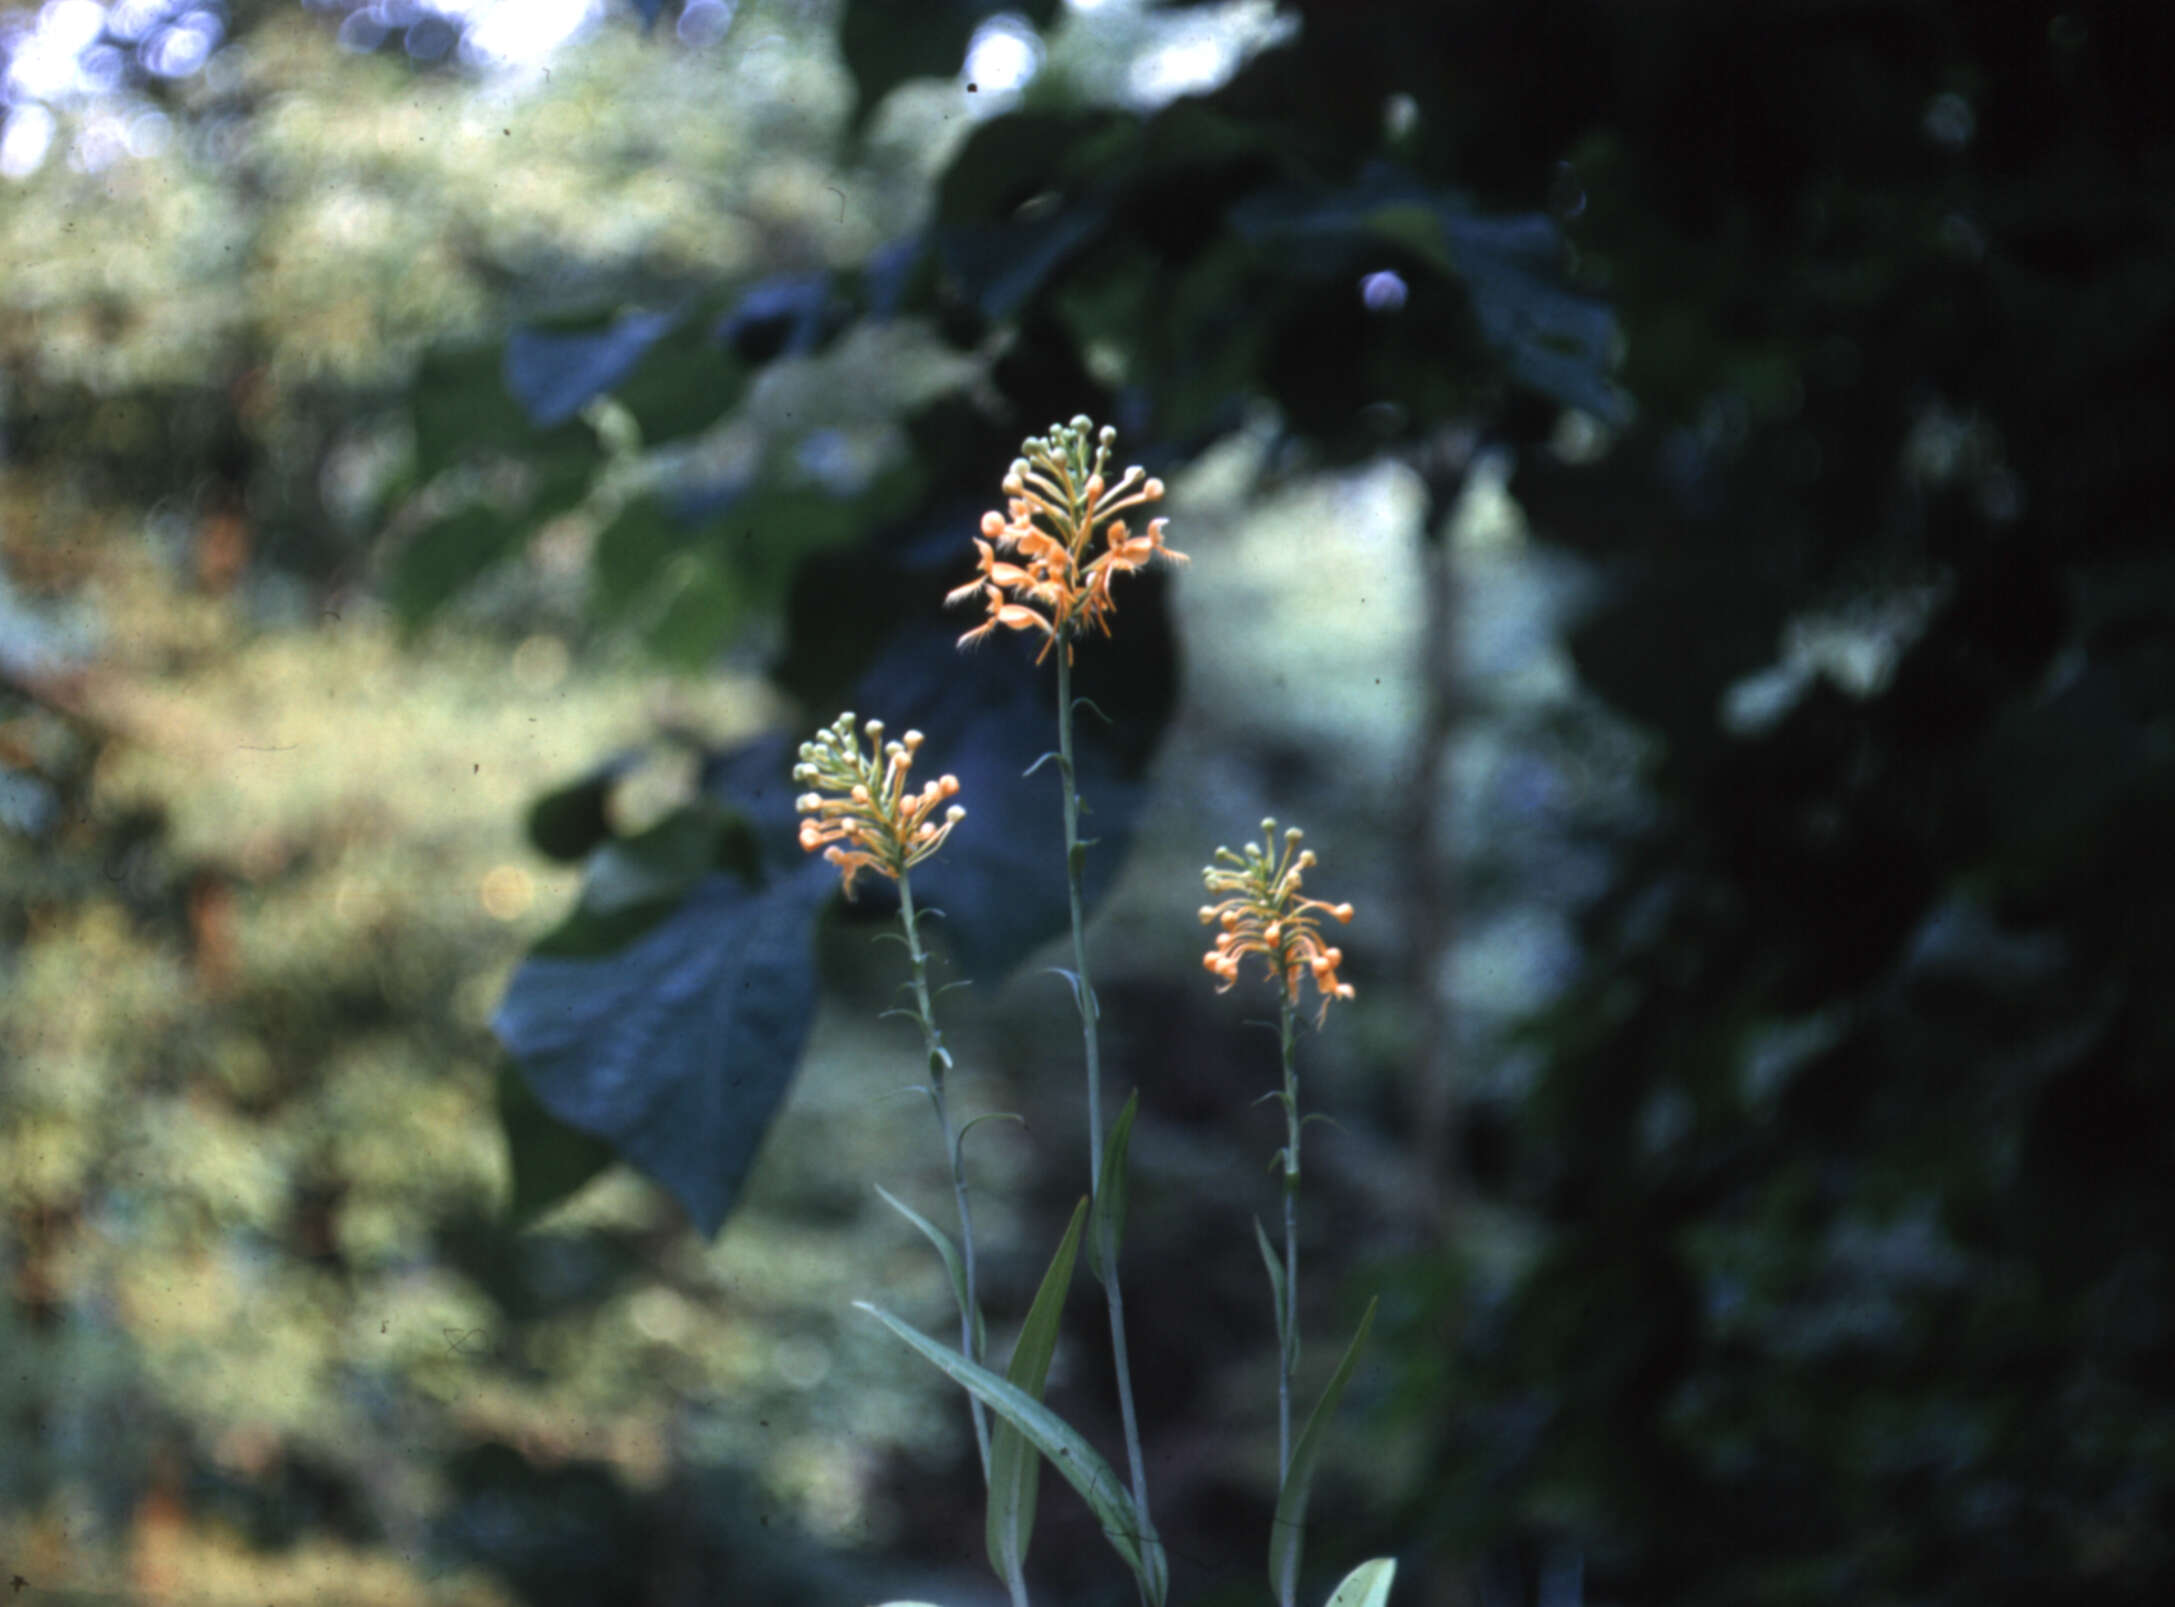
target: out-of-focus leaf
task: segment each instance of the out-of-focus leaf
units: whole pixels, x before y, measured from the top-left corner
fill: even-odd
[[[1370,1300],[1353,1338],[1295,1444],[1274,1512],[1269,1555],[1269,1571],[1272,1590],[1280,1602],[1294,1601],[1304,1540],[1305,1519],[1315,1473],[1332,1419],[1369,1334],[1379,1301]]]
[[[643,641],[661,663],[696,671],[710,663],[742,623],[749,605],[748,590],[709,553],[692,554],[668,576],[661,607],[643,632]]]
[[[639,934],[608,952],[573,955],[541,947],[517,970],[494,1024],[540,1104],[559,1121],[609,1143],[620,1158],[673,1193],[703,1233],[714,1233],[728,1212],[800,1057],[813,1010],[816,983],[810,942],[817,903],[808,875],[775,877],[761,886],[724,873],[708,873],[662,914],[641,883],[661,886],[667,873],[622,854],[633,866],[619,878],[618,903],[590,914],[593,880],[582,911],[596,926],[640,926]]]
[[[1139,1520],[1130,1499],[1109,1463],[1062,1418],[1003,1378],[931,1340],[891,1314],[865,1302],[855,1302],[916,1351],[980,1399],[1022,1434],[1080,1494],[1100,1520],[1106,1539],[1146,1588],[1151,1601],[1160,1604],[1164,1594],[1157,1581],[1166,1577],[1162,1545],[1153,1534],[1139,1535]]]
[[[1536,214],[1507,218],[1484,218],[1462,213],[1446,203],[1438,207],[1439,223],[1450,248],[1452,265],[1465,282],[1483,340],[1507,363],[1513,377],[1534,391],[1619,426],[1629,421],[1629,399],[1608,380],[1616,336],[1615,314],[1607,303],[1566,289],[1561,280],[1562,241],[1552,220]]]
[[[973,32],[986,18],[1004,11],[1023,16],[1037,26],[1046,26],[1056,9],[1055,0],[847,0],[839,22],[839,52],[859,91],[852,126],[858,132],[891,89],[914,78],[951,77],[961,70]]]
[[[1007,223],[1022,204],[1050,190],[1053,185],[1082,176],[1081,151],[1091,151],[1107,162],[1123,155],[1137,138],[1137,120],[1124,114],[1108,111],[1054,111],[1028,110],[990,121],[973,131],[939,181],[935,216],[940,225]]]
[[[1376,1558],[1362,1564],[1347,1575],[1336,1588],[1326,1603],[1326,1607],[1386,1607],[1395,1577],[1397,1564],[1394,1558]]]
[[[615,1155],[610,1145],[557,1119],[538,1101],[518,1072],[509,1065],[501,1067],[497,1077],[497,1111],[508,1150],[512,1182],[508,1214],[515,1225],[526,1225],[569,1198],[611,1165]]]
[[[673,312],[624,312],[603,328],[588,330],[523,329],[512,334],[504,345],[503,382],[536,429],[546,430],[573,420],[591,400],[621,383],[677,322]]]
[[[478,504],[472,504],[416,533],[400,551],[393,564],[387,587],[387,599],[402,625],[411,630],[419,627],[470,583],[520,546],[532,527],[525,513]]]
[[[1457,279],[1467,291],[1478,335],[1521,385],[1618,425],[1629,419],[1627,398],[1608,379],[1614,358],[1615,320],[1609,304],[1573,291],[1563,281],[1563,241],[1555,223],[1542,214],[1480,217],[1454,192],[1429,189],[1391,168],[1375,168],[1356,187],[1271,190],[1251,196],[1230,210],[1230,222],[1242,236],[1274,252],[1282,270],[1318,278],[1362,271],[1387,246],[1408,251]]]
[[[794,802],[801,789],[792,782],[790,774],[802,733],[775,731],[734,747],[707,754],[702,762],[701,783],[704,793],[747,820],[766,864],[778,867],[790,866],[807,858],[798,845],[799,815]]]
[[[571,420],[541,433],[505,383],[505,351],[490,345],[436,351],[422,359],[409,393],[418,478],[426,481],[478,451],[522,454],[535,462],[556,466],[596,463],[601,455],[591,429]]]
[[[686,321],[661,341],[610,392],[635,419],[645,446],[690,436],[710,426],[736,406],[745,393],[751,377],[750,368],[718,341],[700,337],[695,320]]]
[[[1008,1420],[1001,1419],[992,1439],[986,1529],[986,1537],[991,1564],[1001,1580],[1014,1580],[1023,1568],[1034,1530],[1041,1462],[1030,1440]],[[1032,1400],[1042,1401],[1088,1206],[1085,1199],[1079,1202],[1035,1296],[1006,1369],[1007,1380]]]
[[[1109,208],[1092,201],[1068,207],[1043,218],[1003,225],[957,225],[940,228],[935,235],[941,263],[988,320],[999,321],[1013,316],[1066,260],[1101,233],[1109,222]]]
[[[642,496],[627,503],[597,536],[590,560],[593,605],[599,617],[608,621],[620,619],[647,597],[671,562],[701,539],[700,534],[672,516],[654,499]]]
[[[742,293],[731,310],[716,326],[716,339],[748,364],[761,365],[780,358],[804,356],[813,353],[845,324],[846,305],[835,293],[830,273],[780,275],[757,282]]]
[[[607,809],[615,785],[638,761],[638,755],[623,752],[606,760],[575,781],[540,796],[531,805],[525,825],[532,845],[548,857],[565,863],[578,862],[612,834]]]

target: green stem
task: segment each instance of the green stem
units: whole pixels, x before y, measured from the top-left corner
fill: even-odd
[[[1068,893],[1079,1011],[1081,1017],[1086,1065],[1091,1188],[1099,1188],[1103,1159],[1097,1002],[1089,977],[1085,936],[1083,876],[1086,848],[1079,835],[1079,806],[1073,751],[1073,699],[1071,686],[1070,631],[1065,631],[1057,644],[1059,766],[1063,790]],[[1110,1319],[1117,1387],[1135,1507],[1144,1544],[1155,1534],[1149,1514],[1144,1458],[1133,1397],[1122,1295],[1113,1248],[1098,1226],[1098,1248]],[[1093,1218],[1100,1225],[1104,1220],[1098,1211]]]
[[[961,1315],[962,1354],[979,1364],[983,1359],[975,1339],[973,1314],[977,1308],[975,1247],[972,1220],[964,1174],[963,1155],[947,1107],[944,1076],[951,1060],[936,1028],[927,980],[927,957],[918,935],[918,919],[908,875],[902,871],[897,878],[900,896],[900,920],[911,959],[916,1015],[923,1034],[929,1072],[928,1090],[939,1123],[960,1223],[966,1303]],[[986,1411],[979,1399],[969,1395],[969,1403],[985,1485],[990,1475],[991,1443]]]
[[[1282,1000],[1281,1025],[1282,1102],[1287,1120],[1283,1191],[1285,1277],[1278,1403],[1279,1453],[1279,1491],[1289,1473],[1291,1454],[1291,1401],[1298,1347],[1298,1263],[1296,1205],[1299,1190],[1301,1126],[1294,1054],[1297,1003],[1289,994]]]

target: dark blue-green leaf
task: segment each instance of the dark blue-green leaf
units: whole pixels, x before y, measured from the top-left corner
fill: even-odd
[[[726,1216],[784,1094],[806,1038],[816,995],[811,939],[818,898],[806,875],[775,877],[759,888],[738,876],[710,872],[662,916],[638,897],[599,918],[648,918],[639,934],[610,952],[579,955],[534,953],[516,974],[494,1024],[540,1105],[559,1122],[610,1144],[619,1158],[673,1193],[703,1233],[714,1233]]]
[[[497,1079],[497,1111],[508,1151],[512,1183],[508,1215],[516,1226],[528,1224],[573,1195],[610,1166],[616,1158],[610,1145],[555,1118],[536,1098],[514,1066],[501,1066]]]

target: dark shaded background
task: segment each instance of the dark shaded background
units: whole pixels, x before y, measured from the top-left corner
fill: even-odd
[[[10,1547],[132,1568],[136,1593],[178,1589],[157,1536],[218,1526],[267,1556],[326,1537],[475,1570],[520,1600],[853,1600],[922,1569],[968,1601],[980,1524],[951,1401],[874,1426],[857,1382],[908,1360],[874,1348],[823,1389],[810,1445],[865,1443],[857,1477],[897,1516],[882,1544],[770,1516],[785,1457],[704,1451],[703,1423],[766,1386],[697,1369],[647,1457],[547,1433],[556,1366],[538,1326],[570,1311],[635,1310],[643,1366],[681,1366],[723,1322],[760,1330],[682,1216],[621,1178],[605,1215],[516,1236],[500,1205],[540,1212],[618,1154],[713,1227],[739,1180],[703,1180],[719,1132],[764,1130],[785,1097],[768,1190],[750,1185],[782,1260],[819,1253],[794,1224],[859,1221],[866,1174],[894,1164],[819,1128],[788,1134],[807,1017],[774,1010],[746,1055],[770,1080],[661,1145],[570,1096],[632,1016],[643,1074],[701,1091],[733,1005],[650,1013],[645,981],[715,962],[751,899],[807,937],[781,965],[879,1004],[888,979],[779,839],[789,803],[775,763],[797,731],[876,690],[990,775],[990,840],[1022,851],[1055,810],[995,779],[1037,748],[1029,665],[999,645],[956,661],[933,600],[960,578],[963,536],[1023,434],[1087,411],[1117,421],[1130,456],[1177,482],[1215,462],[1265,502],[1336,475],[1388,470],[1410,508],[1383,564],[1419,627],[1382,665],[1409,695],[1391,764],[1308,737],[1331,688],[1285,638],[1294,681],[1259,684],[1258,713],[1208,695],[1233,635],[1182,601],[1201,576],[1125,599],[1119,638],[1087,661],[1116,720],[1096,755],[1115,1074],[1142,1088],[1129,1295],[1160,1511],[1181,1600],[1258,1600],[1266,1346],[1247,1213],[1261,1037],[1132,942],[1152,869],[1166,884],[1269,808],[1303,820],[1376,925],[1354,929],[1360,1001],[1316,1054],[1322,1100],[1307,1332],[1318,1365],[1367,1293],[1381,1294],[1376,1355],[1317,1510],[1318,1595],[1353,1560],[1401,1558],[1412,1603],[2161,1601],[2173,1581],[2175,1418],[2167,1387],[2175,577],[2164,522],[2174,268],[2167,22],[2151,7],[1323,4],[1222,84],[1151,108],[1127,104],[1054,49],[1043,77],[954,146],[929,201],[869,250],[784,220],[729,273],[697,251],[570,267],[533,243],[479,275],[485,310],[368,378],[304,381],[243,325],[217,348],[220,372],[131,389],[55,373],[51,299],[3,333]],[[303,966],[274,986],[249,921],[322,844],[286,843],[260,863],[195,856],[108,768],[180,718],[63,644],[67,606],[114,602],[111,557],[56,500],[146,503],[185,484],[188,595],[251,600],[198,633],[319,630],[382,595],[411,652],[550,629],[612,663],[630,645],[751,689],[735,718],[640,720],[587,753],[553,752],[559,780],[604,762],[615,740],[684,760],[689,784],[637,829],[619,807],[627,763],[553,795],[535,845],[587,868],[586,900],[545,949],[595,967],[548,974],[570,1030],[499,1032],[516,1054],[494,1073],[456,924],[340,937],[383,946],[374,975]],[[139,1363],[157,1296],[101,1246],[133,1245],[196,1279],[251,1257],[307,1277],[247,1287],[330,1310],[365,1285],[452,1289],[454,1334],[493,1336],[492,1374],[523,1412],[458,1405],[412,1365],[347,1343],[306,1371],[371,1424],[374,1461],[258,1421],[205,1383],[220,1353]],[[960,1030],[1029,1123],[991,1191],[1019,1213],[991,1261],[992,1307],[1015,1316],[1079,1186],[1063,1036],[1007,962],[1055,933],[1062,899],[1034,879],[976,880],[963,852],[941,896],[982,987]],[[834,39],[858,95],[803,130],[757,124],[718,171],[748,214],[745,179],[794,137],[855,186],[882,186],[877,96],[953,70],[987,7],[848,3],[775,26]],[[68,1114],[145,1085],[232,1147],[210,1173],[263,1178],[243,1209],[197,1202],[172,1223],[158,1166],[95,1156],[35,1166]],[[401,1193],[397,1253],[342,1226],[370,1160],[340,1126],[463,1089],[459,1182]],[[1120,1600],[1084,1513],[1053,1488],[1037,1569],[1048,1599]],[[403,444],[347,526],[322,508],[325,463],[350,416],[385,416]],[[284,1112],[361,1045],[402,1044],[298,1159]],[[1540,982],[1491,994],[1479,941],[1520,911],[1554,920]],[[1083,1294],[1053,1400],[1101,1442],[1098,1326]],[[1354,572],[1270,570],[1325,633],[1367,630]],[[126,1073],[94,1072],[66,1000],[111,969]],[[867,406],[818,429],[766,377],[827,359]],[[1487,666],[1514,605],[1564,683],[1511,699]],[[1514,587],[1473,534],[1476,498],[1509,494],[1529,534]],[[339,19],[234,8],[238,44],[301,49]],[[247,74],[176,118],[268,118]],[[454,69],[401,63],[396,34],[370,63],[443,90]],[[612,969],[637,929],[671,960]],[[569,511],[590,521],[568,562],[548,534]]]

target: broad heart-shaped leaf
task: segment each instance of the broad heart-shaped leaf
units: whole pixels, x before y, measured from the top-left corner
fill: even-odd
[[[1304,1538],[1305,1517],[1313,1479],[1332,1418],[1370,1331],[1379,1301],[1371,1299],[1351,1342],[1304,1427],[1295,1446],[1274,1513],[1269,1558],[1271,1588],[1278,1602],[1294,1602]]]
[[[1108,1282],[1109,1268],[1119,1254],[1125,1226],[1129,1187],[1128,1154],[1130,1137],[1140,1100],[1137,1088],[1129,1096],[1105,1144],[1102,1170],[1093,1204],[1095,1226],[1089,1241],[1090,1268],[1099,1282]]]
[[[980,1399],[1001,1418],[1015,1427],[1080,1494],[1096,1515],[1111,1546],[1142,1583],[1152,1603],[1160,1607],[1167,1585],[1167,1568],[1161,1544],[1151,1535],[1145,1537],[1146,1556],[1137,1532],[1139,1524],[1131,1499],[1107,1462],[1086,1440],[1054,1413],[1003,1378],[929,1339],[896,1317],[866,1302],[856,1302],[918,1353]]]
[[[815,861],[810,872],[777,876],[760,886],[721,872],[706,873],[675,905],[636,901],[590,918],[640,929],[616,945],[569,941],[570,953],[535,952],[516,973],[494,1024],[540,1105],[561,1123],[609,1143],[620,1158],[671,1192],[706,1236],[721,1225],[781,1100],[805,1043],[817,989],[810,941],[819,896],[809,883],[827,879],[827,868]]]
[[[1014,1581],[1023,1569],[1035,1523],[1040,1471],[1040,1457],[1022,1432],[1002,1417],[992,1438],[986,1529],[990,1561],[1000,1580]],[[1078,1204],[1032,1303],[1006,1370],[1006,1379],[1035,1402],[1042,1400],[1088,1206],[1084,1199]]]
[[[507,1214],[515,1226],[524,1226],[577,1192],[614,1162],[612,1146],[558,1120],[542,1106],[513,1065],[501,1066],[496,1082],[499,1120],[508,1145],[512,1188]]]
[[[1394,1558],[1376,1558],[1362,1564],[1346,1576],[1328,1599],[1325,1607],[1386,1607],[1395,1576],[1397,1564]]]

